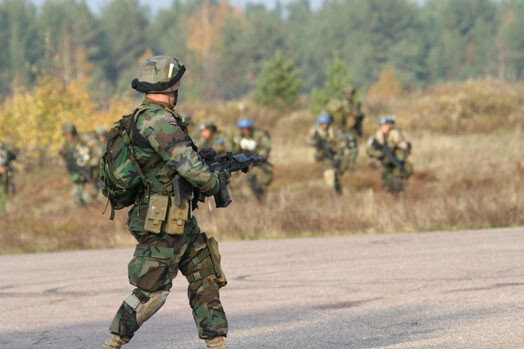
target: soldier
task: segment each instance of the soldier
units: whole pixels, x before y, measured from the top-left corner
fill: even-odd
[[[100,161],[106,149],[106,145],[108,133],[107,127],[103,126],[97,126],[94,131],[94,138],[91,145],[93,156],[90,162],[92,177],[92,182],[95,195],[96,197],[100,190],[99,179],[100,165]]]
[[[401,130],[395,127],[395,121],[394,117],[383,117],[378,120],[379,128],[373,137],[368,140],[367,147],[367,154],[372,158],[378,159],[382,164],[383,168],[382,179],[385,190],[392,193],[398,193],[403,191],[404,187],[403,182],[409,178],[413,172],[413,166],[407,159],[411,152],[411,144],[405,138]]]
[[[240,134],[234,137],[235,149],[235,153],[242,153],[249,156],[260,156],[261,162],[254,167],[247,175],[247,183],[253,194],[260,200],[264,197],[268,187],[271,183],[273,179],[273,173],[271,169],[268,160],[271,149],[271,140],[268,132],[258,128],[253,125],[253,121],[248,118],[243,118],[236,123],[240,130]]]
[[[72,185],[72,195],[76,204],[80,206],[86,205],[92,203],[92,198],[87,185],[92,179],[92,149],[83,138],[79,135],[75,126],[72,122],[65,122],[62,126],[62,132],[65,141],[59,153],[64,160]]]
[[[358,146],[357,137],[362,136],[362,124],[364,117],[364,115],[361,110],[361,104],[355,100],[356,89],[351,85],[347,85],[342,89],[343,99],[333,99],[328,103],[327,108],[330,115],[331,115],[333,124],[341,128],[342,130],[353,143],[354,141],[356,151],[350,153],[350,157],[347,159],[351,168],[355,167],[357,156],[358,158]]]
[[[331,116],[325,111],[322,111],[317,118],[317,124],[311,129],[309,137],[308,144],[316,148],[315,157],[315,161],[323,163],[323,174],[326,184],[338,194],[342,194],[342,188],[339,179],[340,175],[343,174],[348,167],[348,159],[351,157],[350,154],[356,152],[355,143],[338,127],[332,124]]]
[[[217,128],[216,124],[210,120],[205,120],[200,126],[200,137],[196,144],[199,149],[207,147],[214,148],[218,156],[226,154],[228,152],[233,152],[233,144],[229,136]]]
[[[135,204],[129,212],[128,228],[138,242],[134,255],[128,266],[129,282],[136,287],[119,308],[110,326],[110,333],[101,348],[119,348],[130,340],[141,325],[162,307],[172,287],[172,281],[180,270],[189,282],[188,295],[199,337],[204,340],[209,348],[226,349],[223,338],[227,335],[228,326],[225,313],[219,298],[219,288],[226,284],[219,279],[216,241],[201,232],[191,211],[192,200],[189,194],[178,198],[174,196],[173,179],[180,176],[206,196],[211,196],[221,190],[221,184],[216,173],[211,172],[198,153],[179,114],[174,111],[177,101],[180,81],[186,69],[177,59],[166,56],[155,56],[142,63],[138,70],[138,78],[132,81],[132,88],[146,95],[144,101],[132,116],[132,145],[136,159],[144,175],[151,183],[149,188],[140,191],[134,200]]]
[[[12,151],[8,143],[6,142],[1,142],[0,145],[0,214],[6,213],[5,212],[8,198],[10,194],[14,194],[13,169],[11,165],[16,159],[16,153]]]

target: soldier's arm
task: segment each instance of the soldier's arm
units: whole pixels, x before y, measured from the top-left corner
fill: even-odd
[[[216,174],[212,173],[208,167],[195,150],[193,149],[190,138],[182,129],[175,118],[168,114],[164,115],[157,115],[151,118],[146,113],[143,130],[145,136],[153,148],[171,168],[175,169],[178,173],[194,186],[200,189],[204,193],[212,191],[217,188],[218,182]]]
[[[233,142],[229,136],[227,134],[223,133],[222,132],[221,137],[223,141],[224,148],[226,151],[227,152],[233,152],[234,150],[234,146]]]
[[[368,141],[366,147],[366,152],[369,157],[374,158],[380,159],[383,156],[381,151],[373,146],[373,142],[375,139],[375,137],[371,137]]]
[[[263,159],[268,159],[271,149],[271,140],[268,134],[264,131],[260,141],[261,145],[259,151],[258,149],[258,153]]]

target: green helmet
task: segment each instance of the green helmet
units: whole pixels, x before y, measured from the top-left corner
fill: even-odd
[[[208,119],[207,119],[199,126],[200,130],[203,130],[208,129],[214,132],[217,130],[217,126],[212,120]]]
[[[356,90],[353,85],[349,84],[347,84],[347,85],[343,87],[342,91],[344,95],[354,94],[356,91]]]
[[[154,56],[143,62],[138,69],[138,77],[132,81],[132,88],[141,93],[167,93],[177,91],[180,85],[180,81],[186,69],[185,67],[178,59],[167,56]]]
[[[77,133],[76,126],[71,122],[64,122],[62,125],[62,135],[66,136],[65,135],[70,133],[74,135],[78,134]]]

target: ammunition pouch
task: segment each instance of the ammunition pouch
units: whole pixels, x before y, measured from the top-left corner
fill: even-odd
[[[145,224],[144,227],[146,231],[156,234],[164,233],[169,234],[184,234],[185,223],[189,220],[190,210],[189,200],[192,200],[192,197],[188,196],[182,199],[180,205],[175,204],[176,201],[174,196],[152,194],[149,201]]]
[[[211,261],[211,266],[206,268],[201,269],[186,275],[187,279],[191,283],[195,282],[211,275],[215,275],[219,288],[223,287],[228,283],[220,264],[221,258],[216,239],[212,238],[208,238],[206,234],[202,232],[202,237],[203,237],[207,248],[201,250],[198,254],[183,265],[180,266],[182,270],[192,269],[190,266],[188,269],[188,264],[191,266],[196,266],[200,264],[209,257]]]

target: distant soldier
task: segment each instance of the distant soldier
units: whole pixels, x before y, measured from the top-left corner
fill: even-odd
[[[327,104],[328,111],[332,117],[333,123],[341,127],[345,132],[352,132],[354,136],[362,136],[362,124],[364,117],[361,108],[361,103],[355,100],[356,90],[352,85],[347,85],[342,89],[343,99],[333,99]]]
[[[91,175],[94,190],[97,195],[100,189],[99,179],[100,165],[100,161],[106,149],[106,147],[108,132],[107,128],[104,126],[97,126],[94,131],[95,137],[91,145],[92,153],[93,155],[90,164],[92,176]]]
[[[0,145],[0,214],[4,213],[6,208],[7,201],[10,194],[13,195],[14,193],[13,170],[12,166],[12,162],[16,160],[16,153],[12,150],[7,142],[1,142]]]
[[[315,160],[322,163],[324,171],[323,173],[326,184],[338,194],[342,194],[342,188],[339,179],[340,175],[343,174],[348,167],[351,154],[356,151],[355,144],[350,137],[337,126],[332,124],[331,116],[323,110],[317,118],[317,124],[311,130],[309,136],[308,144],[316,148],[315,156]]]
[[[235,149],[235,153],[242,153],[251,156],[259,156],[263,160],[257,165],[247,175],[247,179],[248,185],[252,192],[258,199],[262,199],[273,179],[273,172],[270,168],[270,164],[268,161],[271,149],[271,140],[268,132],[258,128],[253,125],[253,121],[247,118],[243,118],[236,124],[240,130],[240,134],[234,137]]]
[[[79,135],[75,126],[72,122],[65,122],[62,126],[62,133],[65,140],[59,153],[64,160],[69,177],[72,182],[72,195],[76,204],[81,206],[92,203],[92,199],[86,184],[92,181],[92,150],[85,140]]]
[[[411,152],[411,144],[405,138],[401,130],[395,127],[395,121],[394,117],[383,117],[378,120],[379,128],[373,137],[368,140],[367,147],[367,154],[372,158],[378,159],[382,163],[383,169],[382,178],[384,187],[386,191],[394,193],[402,192],[404,188],[403,182],[409,178],[413,172],[413,166],[407,159]]]
[[[197,147],[200,149],[207,147],[210,147],[216,150],[217,155],[223,155],[229,152],[233,153],[233,143],[229,136],[217,128],[216,124],[211,120],[205,120],[200,126],[200,136],[196,143]]]

